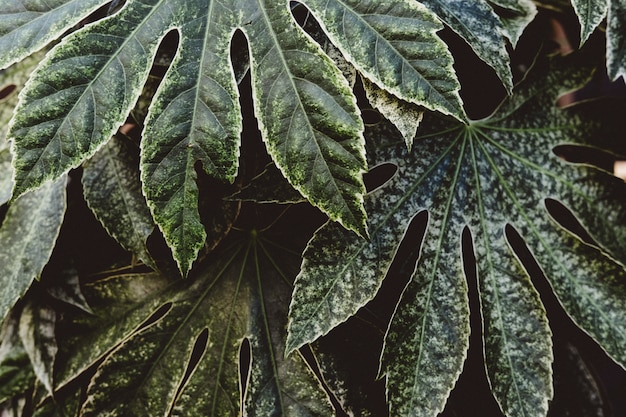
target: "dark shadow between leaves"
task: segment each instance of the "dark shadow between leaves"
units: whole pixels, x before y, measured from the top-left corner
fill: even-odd
[[[252,351],[250,342],[247,337],[242,340],[239,351],[239,369],[240,387],[240,391],[242,394],[241,403],[245,402],[245,394],[248,386],[250,374],[250,370],[252,362]]]

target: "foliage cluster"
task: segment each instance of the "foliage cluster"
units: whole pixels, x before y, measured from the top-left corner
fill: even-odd
[[[556,415],[572,411],[554,393],[563,379],[561,359],[577,366],[582,415],[602,415],[593,378],[576,351],[558,344],[556,318],[565,315],[617,364],[626,367],[626,185],[593,158],[611,161],[626,149],[620,140],[620,117],[626,109],[624,96],[603,97],[619,90],[626,75],[625,4],[620,0],[533,3],[529,0],[325,0],[2,0],[0,14],[0,403],[6,416],[237,416],[303,416],[358,415],[430,416],[455,412],[445,405],[473,349],[482,347],[487,384],[497,410],[507,417]],[[546,28],[577,27],[572,43],[581,47],[566,56],[556,53]]]

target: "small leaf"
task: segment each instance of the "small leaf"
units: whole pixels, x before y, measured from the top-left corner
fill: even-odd
[[[626,0],[610,0],[607,18],[607,68],[609,77],[613,80],[617,80],[621,76],[626,79],[626,41],[624,38],[624,29],[626,26]]]
[[[93,313],[85,298],[81,289],[78,272],[71,264],[60,272],[59,276],[55,277],[52,285],[46,288],[47,293],[56,299],[79,308],[88,313]]]
[[[425,0],[421,2],[432,11],[447,25],[467,42],[480,59],[492,67],[508,92],[512,92],[513,84],[509,57],[503,35],[503,30],[501,21],[486,1],[479,0],[468,3],[463,0]]]
[[[581,36],[580,40],[580,44],[583,45],[592,33],[605,17],[608,10],[609,0],[572,0],[572,5],[576,14],[578,17],[581,25],[580,32]]]
[[[368,100],[372,105],[376,109],[399,130],[405,140],[408,150],[412,147],[413,141],[424,114],[424,110],[418,106],[399,99],[384,90],[379,88],[367,79],[362,79],[364,89]]]
[[[65,195],[66,177],[62,176],[57,181],[50,183],[38,190],[26,194],[12,203],[0,228],[0,245],[3,249],[0,253],[0,318],[4,318],[13,305],[26,291],[30,286],[33,280],[39,277],[51,254],[58,236],[66,207]]]
[[[0,6],[0,69],[6,68],[12,64],[18,62],[61,36],[69,29],[109,0],[57,0],[44,2],[17,0],[3,0]]]
[[[35,376],[30,360],[18,333],[18,326],[17,312],[5,318],[0,329],[0,404],[13,397],[25,392],[34,384]]]
[[[308,0],[303,2],[315,15],[330,39],[342,52],[346,58],[367,78],[400,99],[465,120],[465,115],[458,92],[459,84],[452,66],[452,57],[446,46],[434,33],[443,28],[436,16],[418,2],[411,0],[404,0],[391,3],[383,3],[376,1],[336,1]]]
[[[514,48],[526,28],[534,19],[537,14],[537,7],[532,0],[490,0],[491,3],[500,7],[506,10],[506,13],[500,13],[500,19],[503,25],[504,34],[510,41]]]
[[[131,142],[120,137],[115,136],[88,161],[84,164],[82,180],[84,197],[91,210],[111,236],[125,249],[133,253],[146,264],[155,270],[156,266],[146,246],[147,240],[154,228],[151,215],[142,193],[138,169],[139,162],[136,154],[138,150],[133,150]]]
[[[56,314],[54,310],[45,304],[33,305],[32,299],[24,305],[20,318],[19,325],[19,334],[25,349],[28,354],[37,378],[44,384],[49,394],[53,394],[53,370],[56,354],[58,350],[55,334]]]
[[[363,195],[365,191],[362,175],[366,169],[364,142],[362,134],[363,127],[355,100],[345,79],[333,63],[321,50],[297,25],[285,4],[279,3],[262,5],[250,0],[249,10],[259,10],[258,18],[252,20],[244,29],[249,41],[252,59],[252,84],[255,97],[255,111],[263,138],[274,161],[292,185],[315,206],[319,208],[333,220],[362,236],[366,236],[366,216],[363,206]]]

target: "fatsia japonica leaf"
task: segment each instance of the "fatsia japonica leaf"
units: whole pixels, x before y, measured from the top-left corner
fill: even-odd
[[[580,41],[581,45],[585,42],[606,16],[608,9],[609,0],[573,0],[572,5],[576,14],[579,18],[580,24]]]
[[[136,147],[130,141],[116,135],[96,153],[83,167],[82,181],[85,200],[93,212],[111,236],[115,238],[123,248],[131,252],[147,265],[156,268],[154,261],[147,248],[146,243],[154,228],[154,223],[142,192],[138,169],[139,162],[136,156]]]
[[[464,126],[452,120],[430,116],[421,127],[412,153],[408,153],[392,128],[383,125],[367,133],[371,166],[392,162],[399,168],[395,176],[385,185],[366,197],[366,208],[370,217],[370,242],[357,241],[331,224],[318,230],[305,251],[302,269],[296,280],[289,322],[288,350],[318,338],[351,315],[375,295],[413,216],[427,210],[428,224],[416,270],[401,297],[388,330],[382,358],[381,375],[386,375],[390,408],[394,415],[435,416],[442,408],[460,370],[467,350],[469,313],[461,263],[461,231],[467,227],[472,237],[477,267],[487,372],[494,397],[507,416],[545,416],[552,393],[551,368],[551,337],[544,308],[537,293],[509,244],[505,229],[510,224],[523,236],[568,314],[618,362],[626,365],[623,348],[626,344],[626,292],[622,284],[626,270],[603,251],[621,254],[618,245],[623,245],[626,186],[616,178],[587,166],[572,166],[557,157],[551,149],[565,143],[583,143],[594,127],[579,114],[556,108],[556,94],[581,85],[588,77],[580,58],[572,57],[539,65],[491,117]],[[604,249],[585,244],[555,223],[544,205],[547,198],[559,200],[568,205],[584,226],[603,230],[595,236]]]
[[[3,0],[0,6],[0,69],[5,68],[39,50],[52,41],[60,37],[69,29],[102,5],[106,4],[110,0],[54,0],[45,2],[34,0]]]
[[[40,303],[30,298],[22,308],[19,323],[19,334],[25,349],[30,359],[35,374],[50,394],[53,394],[53,370],[56,354],[58,350],[57,342],[55,334],[56,314],[55,310],[45,303]]]
[[[300,355],[283,356],[284,336],[282,330],[286,324],[288,301],[291,290],[290,279],[297,255],[275,247],[254,232],[250,236],[220,252],[209,267],[189,280],[180,281],[147,297],[146,302],[152,305],[168,305],[169,309],[125,340],[104,359],[91,381],[81,412],[85,416],[109,414],[132,415],[179,415],[202,416],[234,415],[283,416],[329,416],[333,414],[329,401],[319,383]],[[239,364],[246,355],[241,351],[244,338],[248,340],[249,354],[248,372],[240,375]]]
[[[66,207],[65,191],[66,183],[66,177],[62,176],[55,181],[47,184],[41,188],[28,193],[12,202],[0,227],[0,245],[3,249],[0,253],[0,318],[4,318],[13,305],[26,291],[30,286],[33,280],[39,278],[52,253],[62,222]]]
[[[241,120],[236,81],[229,56],[232,34],[239,28],[249,37],[255,107],[263,137],[274,160],[291,184],[315,206],[350,229],[365,235],[365,215],[362,201],[364,190],[362,175],[366,168],[361,122],[355,98],[335,65],[298,26],[291,15],[288,3],[247,0],[238,2],[163,0],[128,0],[115,14],[70,34],[49,53],[20,94],[20,102],[8,135],[12,140],[15,197],[80,165],[108,141],[125,120],[141,93],[159,44],[168,32],[175,30],[180,33],[180,43],[175,58],[152,100],[141,142],[141,166],[143,189],[154,218],[161,229],[183,275],[187,274],[206,238],[198,212],[196,172],[199,166],[215,178],[231,182],[237,173]]]
[[[465,115],[458,92],[459,84],[452,68],[452,56],[443,42],[435,35],[442,27],[436,16],[418,2],[411,0],[405,0],[393,2],[367,1],[334,1],[308,0],[303,2],[315,15],[328,36],[350,62],[368,79],[403,100],[465,120]]]
[[[469,3],[462,0],[425,0],[421,2],[437,15],[447,25],[467,42],[477,55],[481,59],[493,68],[509,94],[513,87],[509,56],[506,47],[502,23],[490,5],[485,0],[479,0]]]
[[[509,40],[514,47],[515,47],[520,37],[529,23],[533,21],[537,13],[537,8],[535,4],[532,0],[491,0],[490,3],[502,8],[507,12],[505,13],[500,13],[499,15],[502,23],[504,34]]]
[[[19,335],[19,321],[17,311],[5,318],[0,327],[0,404],[28,390],[33,384],[35,380],[35,375],[30,360]]]
[[[6,203],[11,198],[11,190],[13,186],[12,180],[13,174],[11,163],[12,158],[10,152],[9,143],[6,139],[9,122],[13,114],[13,111],[18,102],[18,93],[23,87],[31,73],[43,57],[43,53],[36,53],[4,70],[0,70],[0,91],[4,97],[0,101],[0,204]]]

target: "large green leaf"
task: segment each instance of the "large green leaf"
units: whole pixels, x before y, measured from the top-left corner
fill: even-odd
[[[45,46],[52,41],[60,37],[70,28],[96,9],[110,0],[53,0],[44,2],[35,0],[3,0],[0,6],[0,69],[5,68],[19,61]]]
[[[568,166],[551,151],[554,146],[570,143],[584,143],[594,127],[578,113],[555,108],[555,95],[582,83],[587,75],[577,57],[552,62],[547,69],[539,67],[491,117],[465,126],[451,120],[431,116],[422,123],[413,152],[408,154],[396,132],[384,124],[366,133],[372,165],[395,163],[399,172],[384,186],[366,197],[366,206],[370,219],[370,242],[358,241],[330,224],[317,231],[305,252],[302,270],[296,281],[290,313],[288,350],[312,341],[350,316],[375,295],[413,216],[422,211],[429,211],[428,226],[418,265],[397,306],[386,337],[381,373],[387,377],[390,408],[394,415],[434,416],[441,410],[461,368],[466,351],[469,314],[461,265],[461,233],[466,226],[471,233],[477,264],[487,371],[493,393],[506,416],[545,416],[551,395],[551,339],[545,312],[538,295],[509,244],[504,228],[510,224],[518,230],[543,268],[565,310],[619,362],[626,365],[623,347],[626,342],[626,293],[619,283],[626,275],[625,269],[600,249],[584,243],[556,224],[546,210],[545,199],[558,199],[571,208],[582,224],[598,232],[594,236],[609,252],[623,256],[626,185],[610,175],[587,166]]]
[[[0,318],[4,318],[13,305],[26,291],[30,286],[33,280],[39,278],[44,267],[48,261],[54,247],[62,222],[66,206],[65,195],[66,177],[62,176],[57,180],[44,186],[40,189],[28,193],[12,202],[0,229],[0,288]]]
[[[333,1],[307,0],[303,2],[315,15],[331,40],[343,53],[346,58],[368,79],[403,100],[465,120],[465,115],[458,92],[459,84],[452,70],[452,58],[444,43],[434,33],[443,28],[436,17],[419,3],[412,0],[405,0],[393,2],[365,1]]]
[[[230,58],[230,45],[233,32],[239,28],[249,36],[256,112],[269,152],[290,183],[314,205],[345,226],[365,236],[366,218],[362,203],[364,188],[361,176],[366,169],[362,122],[352,92],[336,66],[298,26],[291,15],[288,3],[248,1],[231,3],[203,0],[188,2],[180,0],[128,0],[117,13],[69,35],[46,57],[21,93],[19,107],[12,120],[9,135],[13,142],[15,176],[14,195],[19,195],[80,165],[109,140],[126,118],[140,95],[161,39],[173,29],[180,33],[180,45],[170,68],[153,98],[143,134],[141,161],[143,189],[155,220],[161,229],[183,275],[187,274],[206,238],[198,211],[197,162],[213,178],[232,181],[237,173],[241,122],[236,81]]]
[[[290,282],[299,259],[298,254],[279,248],[255,232],[228,242],[223,249],[213,254],[210,265],[186,280],[171,283],[156,274],[112,277],[85,289],[85,294],[95,313],[94,318],[85,317],[73,325],[78,335],[57,361],[59,368],[58,382],[64,384],[78,375],[104,355],[104,360],[93,377],[82,410],[82,415],[102,415],[108,413],[128,415],[238,415],[244,410],[246,415],[271,416],[329,416],[333,414],[328,398],[301,356],[284,357],[284,329],[291,290]]]

